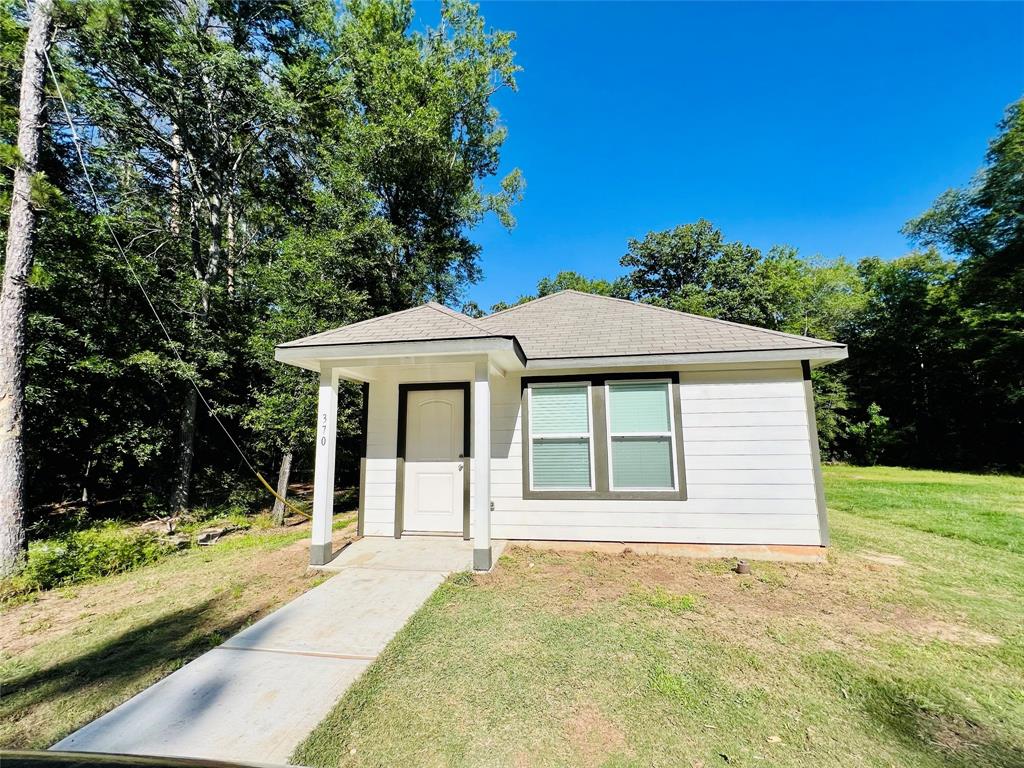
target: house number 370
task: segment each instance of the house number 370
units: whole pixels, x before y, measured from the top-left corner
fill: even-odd
[[[321,415],[320,423],[321,429],[320,446],[326,446],[327,440],[327,436],[328,416],[324,411]]]

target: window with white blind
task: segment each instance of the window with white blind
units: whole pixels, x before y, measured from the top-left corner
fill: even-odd
[[[528,390],[529,404],[530,480],[532,489],[546,491],[588,491],[594,489],[593,451],[594,447],[590,382],[531,383]]]
[[[606,382],[606,391],[609,473],[609,489],[615,491],[627,490],[640,491],[670,491],[676,488],[676,459],[674,420],[669,380],[623,380]]]

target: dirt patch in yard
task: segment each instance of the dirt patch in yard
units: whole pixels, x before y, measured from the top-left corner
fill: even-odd
[[[917,638],[933,638],[960,644],[993,645],[1000,642],[999,638],[974,629],[913,612],[896,600],[888,601],[886,595],[898,596],[905,569],[888,567],[860,556],[836,556],[826,565],[812,565],[754,562],[752,575],[741,576],[731,571],[731,562],[723,560],[697,560],[630,553],[609,554],[543,551],[511,546],[498,570],[476,578],[481,586],[502,589],[521,583],[537,588],[522,591],[523,598],[539,608],[568,615],[578,615],[602,604],[616,603],[624,610],[643,602],[629,599],[639,591],[654,590],[668,598],[695,595],[698,599],[694,611],[678,612],[674,619],[682,624],[697,623],[718,637],[756,649],[768,644],[777,645],[781,634],[794,633],[813,636],[817,647],[825,649],[860,645],[862,639],[888,632],[903,632]]]
[[[607,763],[610,756],[623,756],[627,751],[627,743],[625,734],[619,726],[607,717],[593,704],[585,703],[577,709],[566,724],[565,733],[567,742],[585,766],[598,766]]]
[[[906,560],[901,556],[893,554],[870,552],[867,552],[857,555],[866,560],[883,565],[892,566],[901,566],[906,565]]]
[[[938,620],[909,621],[908,630],[924,638],[931,638],[959,645],[992,646],[1001,644],[1001,639],[993,635],[960,625]]]

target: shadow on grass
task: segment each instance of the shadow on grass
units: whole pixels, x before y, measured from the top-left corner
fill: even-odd
[[[61,736],[83,723],[70,720],[89,721],[120,703],[158,671],[166,674],[214,647],[252,621],[263,608],[258,607],[241,616],[218,617],[220,606],[230,601],[228,595],[205,601],[189,608],[164,614],[144,624],[136,626],[79,655],[49,666],[19,674],[16,666],[3,682],[3,696],[0,700],[0,717],[14,721],[27,715],[33,708],[65,700],[70,703],[80,696],[81,702],[67,706],[60,704],[62,716],[69,719],[53,737]],[[0,744],[6,747],[41,746],[37,743]],[[37,738],[45,740],[48,734],[39,733]]]
[[[829,680],[862,712],[886,732],[906,746],[949,768],[978,768],[983,765],[1004,768],[1024,768],[1024,746],[1007,741],[1003,734],[965,714],[953,699],[938,692],[942,701],[936,701],[936,691],[916,694],[911,683],[894,679],[884,679],[864,672],[836,654],[819,654],[809,659],[810,666]]]

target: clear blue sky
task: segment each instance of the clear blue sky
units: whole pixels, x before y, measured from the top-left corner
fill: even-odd
[[[909,249],[898,229],[945,189],[965,183],[978,168],[1005,106],[1024,94],[1024,4],[827,3],[813,4],[518,2],[481,2],[489,26],[518,33],[519,93],[501,93],[495,102],[510,133],[503,154],[503,172],[520,166],[527,181],[525,200],[515,210],[519,225],[510,233],[491,220],[473,233],[482,246],[483,280],[466,293],[483,308],[534,291],[538,279],[566,268],[595,277],[616,277],[628,238],[706,217],[722,228],[726,237],[766,248],[779,242],[797,246],[804,255],[895,257]],[[433,22],[438,6],[417,2],[422,21]]]

